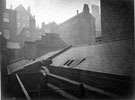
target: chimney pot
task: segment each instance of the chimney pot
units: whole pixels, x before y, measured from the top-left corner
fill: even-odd
[[[77,9],[77,14],[79,14],[79,11]]]
[[[83,12],[88,13],[89,13],[89,8],[88,4],[84,4],[83,11]]]

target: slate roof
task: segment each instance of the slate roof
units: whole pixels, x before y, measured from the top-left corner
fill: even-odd
[[[37,45],[41,45],[47,47],[52,47],[63,48],[68,46],[59,36],[59,34],[50,33],[46,33],[46,35],[44,36],[42,36],[42,41]]]
[[[122,40],[118,41],[99,44],[91,45],[90,46],[76,47],[72,48],[64,53],[60,55],[54,59],[53,58],[53,63],[52,65],[54,66],[75,68],[85,70],[101,72],[113,74],[124,75],[131,75],[133,72],[133,59],[132,54],[133,56],[133,50],[131,47],[130,41],[128,40]],[[81,63],[77,65],[77,62],[78,64],[79,60],[84,59],[85,57],[85,60],[81,62]],[[63,64],[70,60],[70,62],[66,64],[65,65]],[[70,63],[71,61],[71,64],[68,64]]]
[[[67,51],[63,53],[55,58],[53,60],[52,66],[60,67],[64,67],[68,68],[68,67],[72,68],[85,70],[89,71],[105,73],[121,75],[126,75],[128,76],[133,75],[133,67],[134,63],[133,58],[133,52],[134,52],[131,46],[132,45],[130,41],[130,40],[126,39],[128,40],[123,40],[110,42],[99,44],[92,45],[88,46],[78,47],[73,47]],[[42,56],[38,58],[34,61],[31,61],[27,64],[30,64],[44,59],[44,60],[53,55],[60,51],[59,50],[57,51],[51,52]],[[68,61],[68,62],[66,65],[65,63]]]
[[[14,9],[14,10],[27,12],[28,13],[26,9],[24,8],[22,4],[21,4]]]

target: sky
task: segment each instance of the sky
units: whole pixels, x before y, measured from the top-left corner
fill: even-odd
[[[6,2],[6,6],[8,9],[12,6],[13,9],[17,7],[20,3],[21,4],[27,9],[27,8],[29,5],[31,9],[31,13],[34,15],[35,15],[36,20],[36,24],[40,26],[38,27],[41,27],[41,23],[44,22],[47,24],[54,21],[58,24],[59,24],[76,15],[76,11],[79,10],[79,12],[82,12],[83,8],[83,6],[85,3],[89,5],[89,9],[92,3],[93,4],[100,6],[100,0],[7,0]]]

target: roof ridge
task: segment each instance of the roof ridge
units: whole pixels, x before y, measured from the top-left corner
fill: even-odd
[[[24,9],[26,8],[21,4],[20,4],[13,10],[17,10],[18,8],[22,8],[28,13],[30,13],[26,10],[28,9]]]
[[[60,26],[64,24],[65,23],[69,22],[69,21],[74,19],[75,18],[79,16],[84,15],[84,12],[82,12],[70,18],[59,25],[57,26]],[[91,13],[88,13],[88,14],[94,18]]]

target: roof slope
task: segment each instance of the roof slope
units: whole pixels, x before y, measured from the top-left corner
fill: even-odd
[[[87,15],[88,16],[94,19],[95,19],[91,13],[86,13],[82,12],[72,17],[59,25],[60,26],[66,23],[71,22],[76,19]]]
[[[92,71],[108,73],[112,74],[125,75],[131,75],[133,71],[133,59],[132,55],[133,55],[132,45],[130,41],[128,40],[120,40],[122,41],[118,41],[105,43],[93,45],[81,47],[78,47],[72,48],[61,55],[55,58],[54,61],[53,65],[56,66],[60,66],[64,67],[64,65],[63,64],[69,60],[76,60],[86,58],[83,62],[78,65],[73,68],[75,68]],[[67,67],[71,67],[73,66],[69,66]]]
[[[30,14],[24,7],[21,3],[20,5],[15,8],[14,10],[18,11],[22,13],[25,13]]]
[[[44,42],[39,45],[41,45],[47,47],[55,47],[59,48],[57,47],[62,48],[67,47],[67,44],[60,38],[58,34],[47,33],[45,37],[44,35],[42,39],[44,39],[42,41]]]

